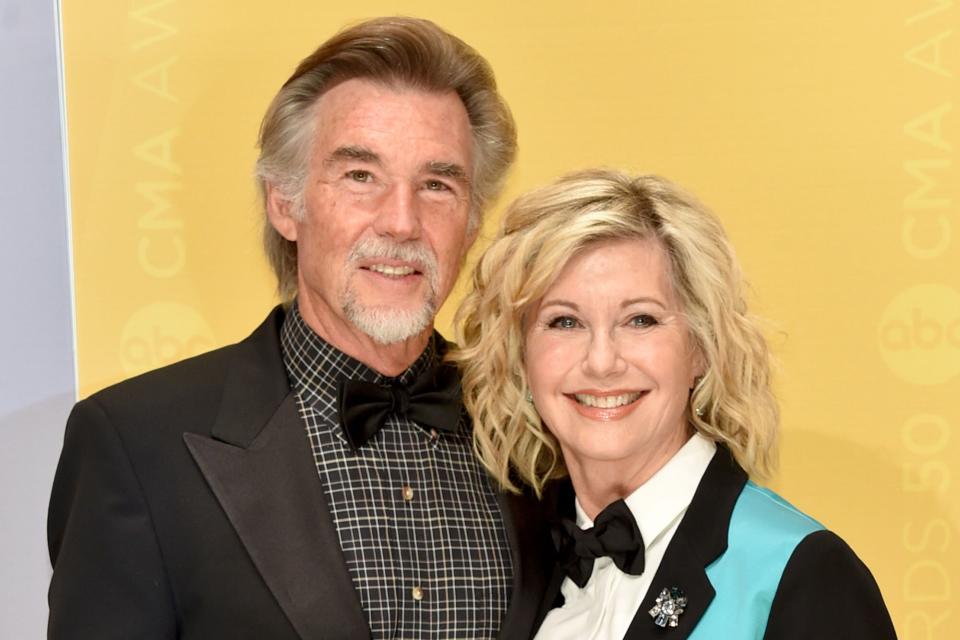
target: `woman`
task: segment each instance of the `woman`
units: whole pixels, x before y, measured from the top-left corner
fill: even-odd
[[[746,312],[740,270],[720,223],[694,199],[663,179],[597,170],[572,175],[518,199],[505,213],[500,231],[475,268],[472,289],[461,306],[458,362],[462,365],[464,400],[475,421],[475,446],[485,465],[504,488],[518,492],[524,484],[555,503],[560,520],[554,532],[558,562],[544,619],[536,638],[700,638],[725,640],[771,638],[895,638],[893,628],[873,576],[843,541],[772,493],[747,480],[767,477],[775,465],[779,409],[771,392],[768,349],[754,319]],[[576,498],[563,491],[567,475]]]

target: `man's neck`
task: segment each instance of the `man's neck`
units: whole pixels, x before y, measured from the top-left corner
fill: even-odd
[[[335,318],[329,318],[324,314],[317,313],[306,296],[302,296],[297,299],[299,312],[306,325],[325,341],[340,351],[386,376],[393,377],[397,376],[410,367],[424,351],[433,332],[432,324],[422,332],[406,340],[390,344],[380,344],[351,324],[342,322]]]

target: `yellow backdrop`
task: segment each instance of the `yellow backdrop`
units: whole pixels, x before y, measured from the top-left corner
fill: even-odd
[[[958,394],[960,390],[960,268],[957,165],[958,9],[951,0],[707,2],[696,0],[611,0],[589,9],[583,1],[561,0],[541,4],[494,0],[465,7],[436,1],[355,3],[102,0],[63,3],[77,302],[80,386],[82,396],[129,375],[244,337],[273,304],[273,283],[259,252],[259,213],[251,177],[257,128],[268,101],[301,57],[345,23],[382,13],[428,16],[474,45],[491,61],[519,124],[521,153],[504,199],[570,170],[598,163],[663,174],[697,192],[724,220],[752,282],[754,309],[771,320],[784,413],[783,460],[774,487],[847,539],[875,572],[903,639],[960,638],[954,589],[960,588]],[[448,329],[457,292],[441,314],[440,329]],[[499,206],[488,219],[487,234],[498,217]]]

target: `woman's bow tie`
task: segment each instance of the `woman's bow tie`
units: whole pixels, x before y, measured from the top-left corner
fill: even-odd
[[[608,556],[621,571],[634,575],[640,575],[644,572],[645,550],[643,539],[634,517],[624,500],[620,499],[604,508],[597,517],[592,528],[581,530],[572,519],[565,518],[553,527],[553,539],[558,551],[558,562],[570,578],[582,589],[587,583],[592,573],[595,558]]]

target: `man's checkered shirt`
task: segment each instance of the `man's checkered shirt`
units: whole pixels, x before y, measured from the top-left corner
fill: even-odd
[[[496,638],[511,595],[512,571],[510,552],[496,495],[485,471],[473,456],[468,425],[463,417],[457,433],[431,434],[405,418],[392,415],[378,434],[354,452],[342,434],[336,405],[338,381],[350,379],[382,383],[390,379],[332,347],[306,326],[294,303],[280,332],[284,361],[309,436],[316,464],[349,571],[370,625],[373,639],[398,638]],[[436,333],[422,356],[398,378],[406,385],[439,359]]]

